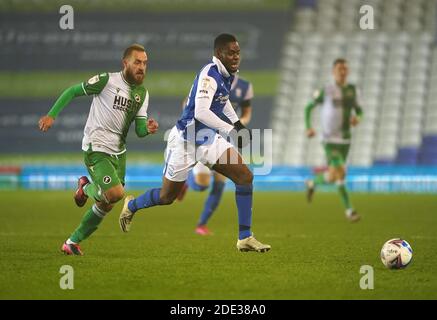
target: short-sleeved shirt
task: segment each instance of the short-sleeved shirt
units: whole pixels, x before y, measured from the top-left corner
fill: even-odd
[[[314,102],[321,105],[321,121],[323,136],[323,140],[328,143],[339,143],[341,144],[350,143],[351,136],[350,125],[350,119],[352,111],[355,110],[360,109],[360,103],[356,88],[354,85],[350,84],[340,87],[333,83],[327,85],[322,89],[317,91],[314,95]]]
[[[147,91],[142,85],[136,86],[129,84],[124,77],[122,72],[104,73],[97,75],[82,83],[82,89],[86,95],[93,95],[91,107],[84,131],[84,135],[81,148],[85,151],[90,150],[104,152],[110,154],[120,154],[126,152],[126,139],[129,128],[133,120],[137,117],[147,118],[147,112],[149,100],[149,96]]]

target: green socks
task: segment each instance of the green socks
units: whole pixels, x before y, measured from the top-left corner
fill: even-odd
[[[344,181],[337,181],[337,185],[339,194],[341,198],[343,204],[346,209],[352,209],[352,206],[346,186]],[[328,182],[327,183],[325,176],[325,172],[321,172],[316,174],[313,180],[313,182],[315,186],[327,184],[332,184]]]
[[[352,206],[349,197],[348,192],[344,183],[340,183],[342,184],[338,184],[338,189],[342,202],[346,209],[352,209]]]
[[[77,244],[86,239],[95,231],[97,230],[98,226],[101,222],[106,214],[107,213],[98,208],[96,204],[94,204],[91,209],[88,210],[83,217],[81,222],[77,229],[74,231],[69,240]]]

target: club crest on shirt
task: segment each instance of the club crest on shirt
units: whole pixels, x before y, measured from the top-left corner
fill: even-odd
[[[104,184],[109,184],[112,180],[110,176],[104,176],[103,181]]]
[[[206,78],[204,78],[203,80],[202,78],[201,87],[201,88],[206,89],[210,86],[210,79]]]
[[[137,103],[139,103],[141,100],[141,98],[139,94],[135,94],[134,98]]]

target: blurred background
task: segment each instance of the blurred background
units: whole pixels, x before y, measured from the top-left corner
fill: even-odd
[[[70,85],[86,80],[96,73],[120,71],[122,51],[132,43],[137,42],[145,46],[149,56],[149,65],[145,85],[150,94],[149,114],[160,122],[160,134],[139,140],[131,130],[128,142],[128,163],[127,188],[142,189],[160,184],[165,143],[163,134],[174,125],[180,114],[181,102],[188,93],[196,73],[211,58],[213,38],[221,32],[236,34],[242,49],[241,76],[253,83],[254,90],[252,128],[273,129],[273,169],[270,175],[254,177],[257,190],[303,190],[303,181],[311,175],[312,168],[324,166],[325,159],[319,136],[311,141],[305,137],[304,108],[314,91],[330,80],[333,60],[339,56],[348,59],[351,72],[349,80],[360,88],[364,115],[363,121],[353,132],[352,148],[349,157],[348,184],[352,191],[371,192],[437,192],[437,93],[436,0],[241,0],[237,1],[189,0],[160,0],[88,1],[80,0],[68,2],[74,8],[74,30],[61,30],[59,9],[65,2],[56,0],[2,0],[0,7],[0,189],[73,189],[78,177],[86,172],[82,161],[81,140],[91,100],[85,97],[76,99],[61,113],[51,130],[44,134],[37,130],[38,119],[48,111],[62,91]],[[375,21],[373,30],[360,30],[361,5],[372,5]],[[318,110],[313,113],[314,127],[318,128]]]

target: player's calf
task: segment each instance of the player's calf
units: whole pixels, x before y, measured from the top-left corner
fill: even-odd
[[[119,185],[112,188],[105,192],[105,196],[106,202],[110,204],[114,204],[123,199],[124,197],[125,196],[123,187],[120,185]]]
[[[169,193],[164,193],[160,195],[159,201],[159,205],[171,205],[176,199],[178,195],[179,194]]]
[[[305,180],[306,192],[307,202],[310,203],[311,203],[315,192],[315,184],[313,180],[307,180],[306,182]]]

